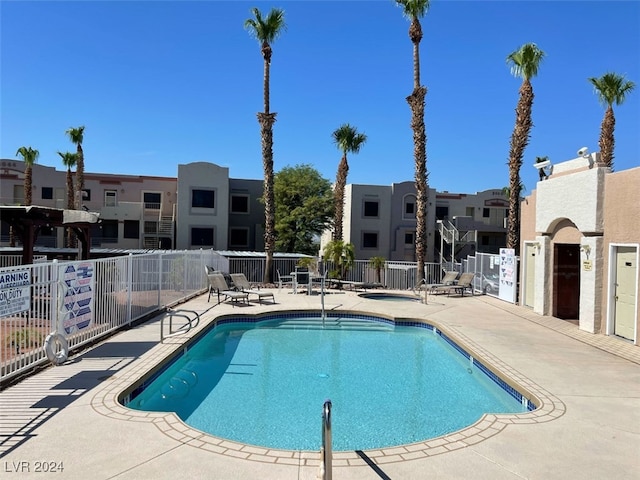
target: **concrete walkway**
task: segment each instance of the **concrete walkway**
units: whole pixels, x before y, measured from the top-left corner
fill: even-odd
[[[370,312],[390,316],[428,320],[454,336],[484,362],[493,365],[542,401],[539,410],[520,415],[487,415],[465,430],[416,444],[364,452],[339,452],[334,454],[334,480],[461,478],[472,479],[636,479],[640,470],[640,349],[618,338],[587,334],[568,322],[540,315],[486,296],[466,297],[430,296],[427,305],[415,302],[386,302],[364,299],[351,292],[335,292],[324,297],[327,310]],[[122,332],[70,359],[64,366],[47,368],[0,393],[0,478],[37,478],[36,470],[64,470],[38,475],[66,479],[253,479],[298,480],[315,479],[318,473],[318,453],[269,450],[240,444],[209,436],[188,427],[171,414],[135,412],[119,405],[116,396],[183,344],[186,338],[176,337],[159,344],[159,317],[140,326]],[[320,309],[319,296],[296,295],[275,290],[276,305],[253,305],[246,307],[207,304],[205,294],[179,307],[206,313],[196,333],[221,314],[250,314],[281,310]]]

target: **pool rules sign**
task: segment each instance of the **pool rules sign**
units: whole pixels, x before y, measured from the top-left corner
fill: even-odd
[[[94,286],[93,264],[89,262],[80,262],[78,263],[66,264],[60,267],[60,284],[63,291],[60,309],[64,331],[68,334],[87,328],[92,322],[94,314],[93,310]]]
[[[31,301],[31,274],[30,270],[20,270],[0,274],[0,318],[12,315],[20,312],[29,310]]]

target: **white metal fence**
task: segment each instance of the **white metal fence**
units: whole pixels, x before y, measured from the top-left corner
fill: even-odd
[[[204,265],[229,273],[244,273],[251,282],[262,282],[266,259],[250,257],[226,258],[211,250],[189,250],[143,254],[83,261],[38,263],[31,265],[0,268],[0,275],[28,270],[31,281],[29,310],[0,317],[0,384],[48,361],[44,348],[44,340],[49,333],[63,331],[66,317],[72,316],[65,306],[65,293],[69,291],[65,281],[65,269],[90,269],[93,283],[90,325],[85,328],[64,332],[71,350],[93,341],[138,319],[206,291],[207,287]],[[477,253],[458,264],[425,263],[426,283],[439,283],[445,271],[475,272],[474,291],[498,296],[499,255]],[[379,272],[371,266],[368,260],[357,260],[346,273],[344,280],[380,284],[388,289],[411,290],[416,285],[416,262],[387,261]],[[298,258],[293,257],[279,258],[275,257],[273,279],[277,281],[277,269],[283,275],[294,271]],[[329,262],[320,263],[320,272],[330,271],[335,267]]]
[[[173,305],[207,290],[207,281],[202,265],[209,265],[226,272],[229,268],[227,259],[211,250],[191,250],[126,256],[82,261],[41,263],[0,269],[0,275],[8,275],[27,271],[32,284],[28,288],[30,299],[29,310],[7,314],[0,318],[0,381],[2,385],[7,380],[47,361],[44,345],[45,337],[52,332],[64,333],[71,350],[93,341],[106,334],[167,306]],[[92,277],[92,289],[90,293],[75,291],[74,296],[90,298],[89,305],[91,322],[86,328],[64,328],[80,312],[71,310],[65,296],[71,291],[68,271],[81,271],[90,272],[87,278]],[[11,302],[8,293],[3,301]]]

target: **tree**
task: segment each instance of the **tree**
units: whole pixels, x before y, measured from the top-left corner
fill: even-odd
[[[323,251],[324,257],[329,259],[332,263],[334,270],[330,271],[329,274],[330,278],[344,279],[348,270],[352,267],[355,261],[355,249],[353,243],[346,243],[341,240],[333,240],[326,244]]]
[[[386,259],[381,256],[374,256],[369,259],[369,266],[375,270],[376,274],[376,282],[380,284],[382,283],[381,278],[381,271],[384,267],[386,263]]]
[[[416,198],[416,260],[418,265],[416,282],[421,282],[424,277],[424,264],[426,260],[427,240],[427,226],[426,222],[427,214],[428,188],[426,162],[426,134],[424,117],[425,101],[427,89],[420,84],[420,70],[419,47],[423,35],[420,20],[428,11],[430,4],[430,0],[396,0],[396,4],[402,8],[404,16],[410,20],[409,37],[413,45],[413,91],[406,99],[410,107],[412,115],[411,122],[411,127],[413,131],[415,174]]]
[[[310,165],[298,165],[294,167],[285,167],[275,175],[274,186],[274,194],[276,209],[275,224],[276,240],[276,250],[292,253],[302,253],[316,255],[318,251],[318,245],[315,239],[329,226],[333,212],[333,201],[330,181],[322,177],[319,172]]]
[[[266,262],[263,283],[271,283],[273,276],[273,254],[275,247],[275,207],[273,187],[274,183],[273,160],[273,125],[276,120],[276,112],[270,112],[270,90],[269,86],[270,74],[270,67],[272,52],[271,45],[286,28],[283,9],[273,8],[265,19],[258,8],[252,8],[252,12],[255,18],[247,19],[244,25],[250,35],[257,39],[261,46],[261,51],[264,61],[263,91],[264,101],[264,112],[259,112],[257,115],[260,126],[264,176],[265,234],[265,246]]]
[[[343,155],[339,164],[336,176],[336,181],[334,189],[334,219],[333,224],[334,228],[333,237],[334,240],[343,240],[343,224],[344,194],[349,168],[347,158],[347,153],[358,153],[360,149],[367,139],[365,133],[358,133],[356,128],[347,123],[342,125],[332,133],[332,137],[334,142]]]
[[[624,76],[609,72],[598,78],[593,77],[588,79],[592,84],[601,104],[606,107],[605,114],[601,126],[601,131],[599,140],[600,156],[600,162],[604,165],[613,169],[615,117],[613,110],[613,104],[620,105],[625,101],[626,95],[634,89],[635,85],[633,82],[626,80]]]
[[[32,168],[34,163],[36,163],[39,156],[39,151],[28,147],[22,146],[17,150],[16,154],[21,156],[25,164],[24,193],[24,201],[26,206],[30,206],[32,203]]]
[[[78,154],[67,152],[63,153],[58,150],[57,154],[61,157],[63,165],[67,168],[66,180],[67,192],[67,209],[74,210],[74,190],[73,175],[71,170],[77,163]],[[66,247],[74,247],[73,232],[71,228],[67,227]]]
[[[76,128],[69,128],[66,132],[70,139],[77,147],[76,169],[77,187],[77,191],[75,201],[75,209],[81,209],[82,205],[82,193],[84,189],[84,158],[82,145],[85,126],[81,126]]]
[[[506,61],[511,67],[511,72],[514,76],[523,79],[519,92],[519,98],[516,110],[516,120],[510,143],[509,162],[509,187],[511,195],[509,197],[509,209],[507,229],[507,247],[514,249],[517,255],[519,251],[520,235],[520,195],[521,185],[520,172],[525,148],[528,144],[532,125],[532,118],[531,114],[534,97],[533,88],[530,80],[537,75],[539,67],[545,54],[533,43],[527,43],[507,56]]]

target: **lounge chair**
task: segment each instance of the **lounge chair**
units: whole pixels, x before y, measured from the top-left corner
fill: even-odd
[[[262,304],[262,299],[270,297],[275,304],[275,298],[273,292],[253,288],[249,281],[243,273],[234,273],[230,274],[235,286],[242,292],[244,292],[250,295],[256,295],[257,298],[260,304]]]
[[[430,291],[433,293],[439,294],[442,293],[447,293],[448,296],[453,292],[464,296],[465,290],[469,290],[473,296],[473,284],[472,284],[475,273],[472,272],[462,273],[459,279],[456,284],[450,285],[440,286],[435,288]]]
[[[419,290],[427,290],[427,292],[434,292],[435,289],[442,286],[446,286],[453,285],[458,277],[458,271],[446,271],[444,275],[439,283],[429,284],[425,283],[425,284],[420,285]]]
[[[277,268],[276,273],[277,271],[278,281],[278,289],[282,289],[283,285],[290,285],[295,288],[295,281],[293,276],[291,275],[281,275],[279,270]]]
[[[233,306],[241,301],[249,305],[248,293],[230,289],[222,273],[212,273],[207,275],[209,283],[209,292],[207,301],[208,303],[213,292],[217,294],[218,304],[219,304],[223,301],[231,300]]]

